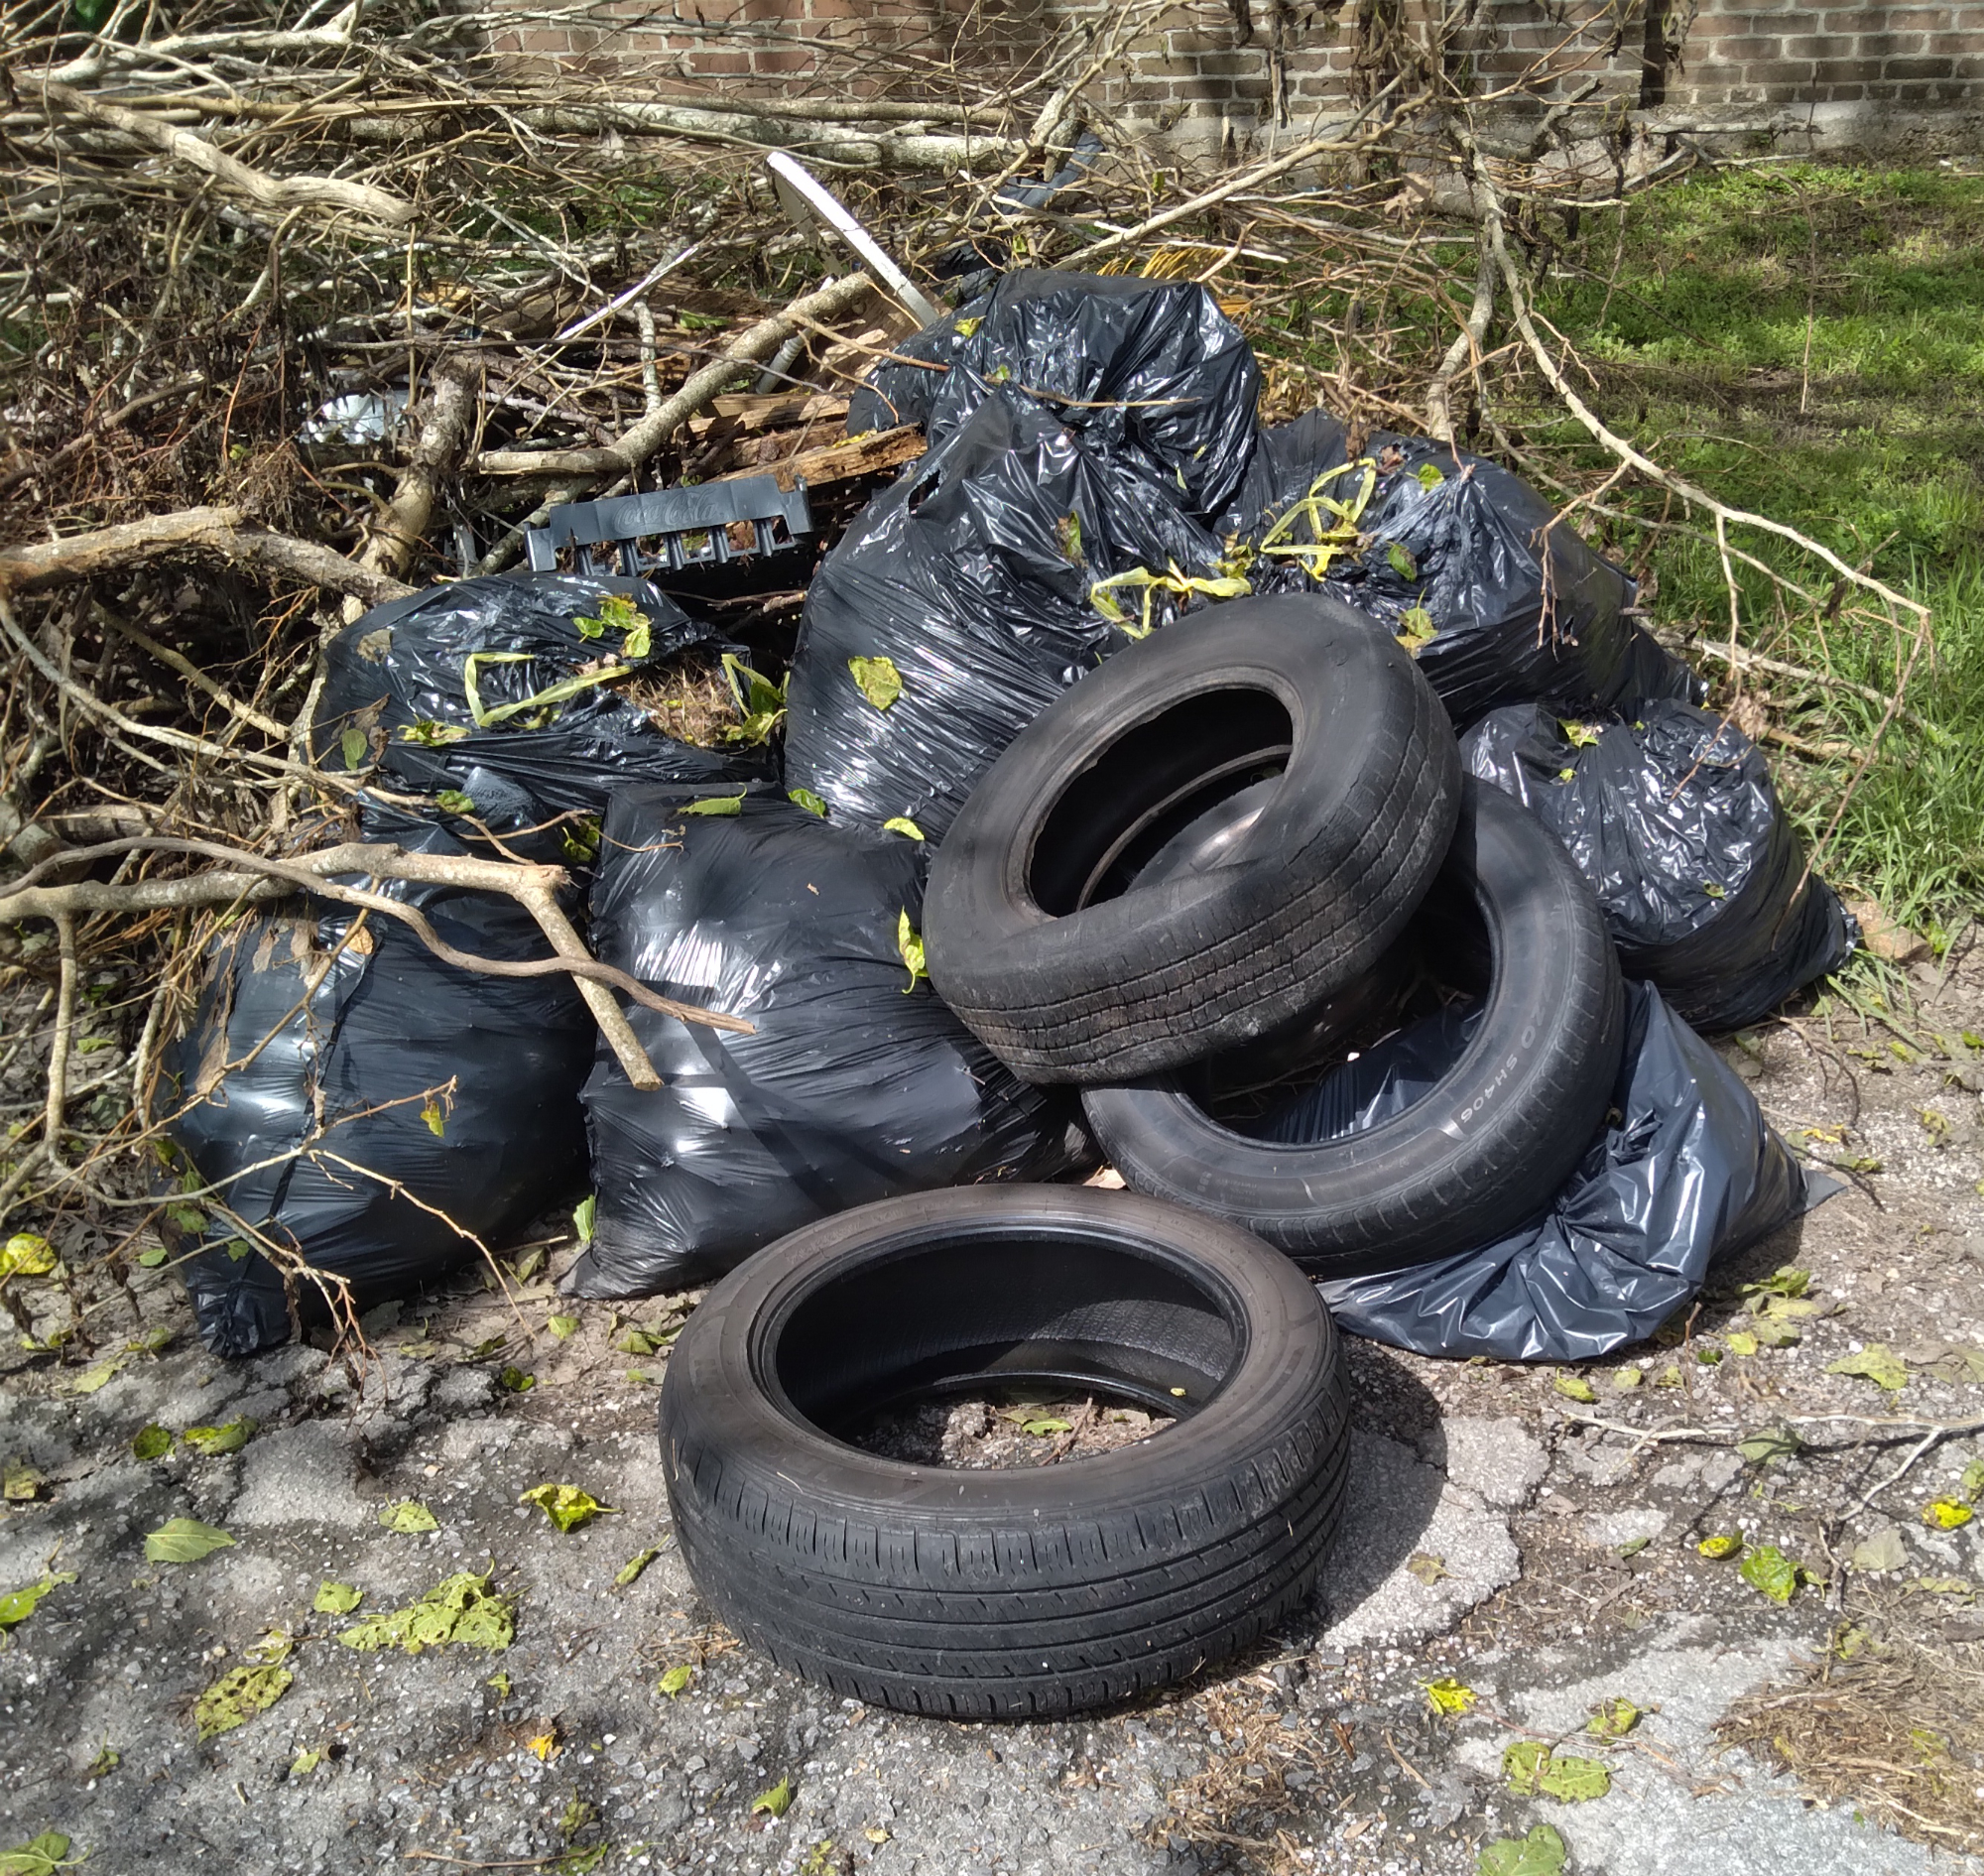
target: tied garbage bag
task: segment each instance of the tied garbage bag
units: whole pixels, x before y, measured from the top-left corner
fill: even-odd
[[[994,288],[895,349],[918,364],[883,363],[849,402],[848,434],[907,423],[921,424],[933,446],[955,433],[1000,386],[1037,400],[1076,434],[1089,450],[1140,472],[1197,517],[1223,511],[1247,474],[1256,445],[1260,371],[1251,348],[1208,290],[1197,284],[1029,269],[1006,275]]]
[[[1560,837],[1598,894],[1627,974],[1653,982],[1683,1019],[1699,1028],[1728,1031],[1758,1020],[1798,989],[1845,962],[1857,934],[1827,883],[1805,872],[1805,847],[1775,795],[1764,754],[1728,722],[1679,701],[1655,701],[1629,721],[1578,723],[1530,704],[1494,711],[1465,735],[1461,752],[1470,772],[1522,801]]]
[[[1576,711],[1637,704],[1642,698],[1692,696],[1697,682],[1627,615],[1636,587],[1622,570],[1589,548],[1539,493],[1506,468],[1429,439],[1378,433],[1353,462],[1341,425],[1315,412],[1267,433],[1240,511],[1226,520],[1245,531],[1257,557],[1249,571],[1257,591],[1321,584],[1407,642],[1455,723],[1464,725],[1498,704],[1541,698]]]
[[[682,1022],[633,1006],[627,1014],[666,1083],[654,1093],[634,1089],[606,1051],[585,1087],[596,1195],[593,1241],[563,1283],[576,1296],[623,1297],[678,1289],[727,1270],[759,1247],[820,1216],[897,1193],[992,1180],[1040,1180],[1069,1169],[1080,1150],[1065,1103],[1011,1076],[916,974],[925,858],[917,840],[842,830],[776,797],[746,796],[722,813],[704,813],[682,792],[640,787],[614,797],[593,896],[592,933],[596,952],[668,996],[747,1019],[749,1036]]]
[[[363,769],[376,762],[381,785],[396,792],[438,796],[451,829],[466,841],[480,839],[463,815],[482,821],[521,857],[552,862],[590,857],[585,817],[597,817],[612,787],[634,781],[709,784],[770,774],[770,757],[760,750],[711,751],[669,738],[624,691],[629,681],[656,677],[685,654],[698,653],[712,665],[729,646],[645,581],[553,574],[469,578],[417,593],[376,608],[332,639],[325,653],[326,681],[311,722],[313,759],[327,769]]]
[[[830,818],[876,826],[906,816],[932,840],[940,839],[979,777],[1039,711],[1110,653],[1198,600],[1246,589],[1222,569],[1219,543],[1146,476],[1096,453],[1039,406],[1000,390],[860,513],[813,577],[787,688],[786,781],[825,802]]]
[[[1801,1171],[1733,1070],[1644,984],[1628,984],[1628,1037],[1607,1125],[1542,1217],[1496,1242],[1431,1263],[1318,1285],[1338,1324],[1351,1332],[1429,1356],[1570,1361],[1590,1358],[1645,1338],[1699,1290],[1712,1264],[1766,1237],[1840,1188]],[[1468,1012],[1452,1007],[1410,1028],[1332,1073],[1282,1116],[1277,1138],[1329,1138],[1405,1110],[1456,1061],[1473,1029]]]
[[[191,1166],[193,1185],[231,1182],[218,1196],[242,1220],[322,1270],[349,1280],[358,1310],[415,1290],[477,1252],[447,1220],[494,1246],[584,1184],[584,1131],[577,1094],[591,1065],[595,1025],[564,974],[508,979],[445,965],[401,922],[340,908],[249,918],[216,938],[191,1026],[164,1060],[174,1111],[167,1133]],[[287,1340],[290,1316],[282,1275],[219,1211],[186,1198],[167,1211],[170,1248],[193,1254],[183,1269],[202,1335],[215,1354],[242,1358]],[[421,908],[443,940],[470,953],[508,960],[550,955],[550,946],[529,915],[504,896],[393,882],[378,888]],[[462,851],[443,831],[430,827],[406,843],[436,854]],[[305,1282],[298,1301],[309,1308],[314,1291]]]

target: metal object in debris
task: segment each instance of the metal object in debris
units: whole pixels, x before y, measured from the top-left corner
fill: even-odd
[[[914,286],[905,273],[840,201],[798,161],[784,152],[774,152],[767,161],[783,205],[793,220],[803,226],[816,217],[840,237],[923,326],[930,324],[942,317],[937,308]]]
[[[774,476],[764,475],[562,505],[549,511],[545,526],[528,531],[525,542],[529,565],[537,571],[558,571],[559,550],[572,549],[576,563],[571,570],[590,575],[611,574],[633,577],[657,570],[677,571],[689,566],[727,563],[748,554],[770,555],[787,550],[814,530],[804,482],[784,491]],[[741,523],[752,527],[752,546],[741,549],[731,541],[730,529]]]

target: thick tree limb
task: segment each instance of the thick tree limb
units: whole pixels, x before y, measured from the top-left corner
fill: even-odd
[[[1451,394],[1452,383],[1464,366],[1478,366],[1494,310],[1497,263],[1488,242],[1482,242],[1473,302],[1464,325],[1445,353],[1426,393],[1426,425],[1429,436],[1448,444],[1453,440]]]
[[[387,574],[360,565],[323,547],[260,529],[235,507],[200,507],[51,541],[0,550],[0,594],[19,594],[68,584],[166,560],[191,558],[243,563],[261,572],[289,576],[377,605],[414,589]]]
[[[875,286],[866,274],[857,273],[833,282],[746,329],[713,361],[691,375],[659,409],[629,429],[613,444],[603,447],[543,451],[502,450],[481,452],[472,465],[478,473],[499,476],[533,474],[585,475],[629,475],[639,470],[683,423],[709,406],[747,364],[763,362],[807,319],[830,320],[855,307]]]
[[[49,81],[43,86],[46,99],[66,113],[118,131],[162,152],[175,162],[212,177],[215,183],[278,215],[299,208],[351,213],[388,226],[403,226],[415,219],[416,208],[404,198],[371,186],[318,177],[275,178],[242,163],[191,131],[87,95],[59,82]]]
[[[280,897],[300,888],[318,896],[361,907],[407,924],[434,955],[453,966],[486,975],[523,978],[568,973],[635,1087],[653,1090],[661,1079],[610,992],[615,988],[656,1013],[735,1033],[752,1034],[753,1026],[742,1019],[662,997],[627,973],[593,958],[556,901],[557,890],[568,880],[562,868],[408,852],[382,843],[354,842],[279,860],[206,841],[140,836],[66,852],[36,867],[0,895],[0,925],[27,918],[51,918],[61,928],[80,913],[153,911]],[[530,960],[494,959],[462,951],[442,940],[420,910],[382,894],[340,884],[333,874],[414,881],[505,894],[529,910],[558,955]],[[50,871],[142,851],[180,854],[216,861],[220,870],[172,880],[40,882]]]

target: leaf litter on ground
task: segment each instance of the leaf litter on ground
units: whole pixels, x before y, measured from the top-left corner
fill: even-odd
[[[519,1503],[537,1505],[560,1533],[567,1533],[587,1523],[596,1516],[616,1513],[616,1508],[601,1504],[580,1488],[567,1484],[556,1484],[547,1482],[520,1494]]]
[[[294,1676],[284,1665],[291,1648],[289,1637],[278,1631],[249,1653],[249,1659],[204,1689],[195,1701],[193,1715],[199,1740],[203,1741],[235,1729],[276,1702],[294,1682]]]
[[[453,1644],[478,1647],[493,1652],[508,1648],[514,1639],[514,1599],[490,1590],[494,1564],[485,1572],[460,1571],[446,1578],[413,1604],[358,1621],[338,1634],[339,1644],[361,1652],[398,1650],[415,1656],[427,1649]]]
[[[145,1552],[148,1561],[181,1563],[197,1562],[220,1549],[234,1547],[236,1541],[223,1530],[194,1519],[174,1518],[146,1537]]]

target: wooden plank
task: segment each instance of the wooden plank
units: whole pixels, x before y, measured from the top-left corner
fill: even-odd
[[[918,426],[900,426],[805,450],[777,461],[750,466],[707,478],[714,481],[768,474],[776,475],[780,488],[790,490],[801,477],[810,488],[891,471],[922,456],[928,447],[924,435]]]

